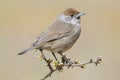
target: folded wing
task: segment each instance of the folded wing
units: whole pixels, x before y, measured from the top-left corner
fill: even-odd
[[[58,39],[62,38],[71,34],[72,33],[73,25],[72,24],[68,24],[60,21],[59,20],[55,20],[57,21],[53,24],[51,25],[53,26],[51,26],[45,31],[37,38],[36,42],[33,43],[32,46],[39,46],[44,42],[49,42],[54,41]]]

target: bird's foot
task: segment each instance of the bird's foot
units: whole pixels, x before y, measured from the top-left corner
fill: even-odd
[[[68,65],[67,69],[68,68],[74,63],[69,59],[71,58],[67,58],[65,54],[64,56],[62,56],[61,60],[62,58],[62,62],[64,65]]]

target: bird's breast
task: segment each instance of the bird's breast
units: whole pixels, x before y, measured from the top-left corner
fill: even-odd
[[[80,26],[74,26],[73,31],[73,32],[70,37],[72,38],[70,39],[74,42],[77,42],[75,41],[79,38],[81,30]]]

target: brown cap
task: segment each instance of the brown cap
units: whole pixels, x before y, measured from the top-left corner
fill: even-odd
[[[70,15],[68,16],[72,15],[80,13],[79,12],[73,8],[69,8],[67,9],[62,13],[65,15]]]

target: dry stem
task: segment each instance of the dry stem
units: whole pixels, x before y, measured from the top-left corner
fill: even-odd
[[[40,80],[45,80],[47,78],[51,76],[51,74],[52,74],[56,71],[62,71],[63,69],[63,67],[67,67],[68,68],[73,67],[71,68],[76,67],[84,68],[86,65],[94,63],[96,66],[102,62],[102,58],[100,57],[94,59],[90,59],[90,60],[86,62],[82,62],[80,63],[77,61],[73,61],[73,62],[69,59],[66,58],[66,56],[63,56],[62,59],[62,63],[61,63],[57,61],[52,62],[50,63],[55,65],[51,66],[52,67],[53,71],[52,69],[43,79]],[[53,68],[54,66],[55,68],[54,70]]]

